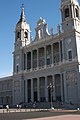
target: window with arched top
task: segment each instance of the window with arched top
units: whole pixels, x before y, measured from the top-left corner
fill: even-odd
[[[76,15],[77,19],[79,17],[78,8],[75,8]]]
[[[68,17],[69,17],[69,8],[66,8],[65,11],[65,18]]]
[[[28,38],[28,32],[25,31],[25,38],[29,39]]]
[[[72,61],[72,50],[68,50],[68,57],[69,61]]]
[[[20,38],[20,32],[17,32],[17,38]]]
[[[19,64],[16,64],[16,71],[18,74],[19,70]]]

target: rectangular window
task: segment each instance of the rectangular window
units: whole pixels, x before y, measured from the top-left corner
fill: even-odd
[[[27,70],[30,70],[31,68],[31,52],[28,52],[27,55]]]
[[[47,58],[47,65],[50,65],[50,58]]]
[[[72,50],[68,51],[68,57],[69,61],[72,61]]]

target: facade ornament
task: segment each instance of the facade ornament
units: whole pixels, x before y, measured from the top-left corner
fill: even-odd
[[[60,29],[60,25],[58,23],[57,30],[58,34],[62,33],[61,32]]]
[[[51,26],[50,30],[50,34],[53,35],[53,28]]]

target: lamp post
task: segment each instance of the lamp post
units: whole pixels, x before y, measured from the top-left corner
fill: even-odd
[[[50,89],[50,99],[51,105],[51,109],[54,109],[52,99],[52,93],[54,89],[54,87],[51,83],[46,87]]]

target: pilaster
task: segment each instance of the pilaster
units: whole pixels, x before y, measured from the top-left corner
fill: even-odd
[[[26,54],[26,71],[27,69],[27,52]]]
[[[65,61],[65,57],[64,48],[64,41],[62,39],[62,61],[64,62]]]
[[[46,46],[44,46],[44,55],[45,63],[45,67],[46,69],[46,64],[47,66],[46,61]]]
[[[31,79],[31,99],[32,103],[34,98],[33,97],[33,79]]]
[[[67,100],[67,90],[66,79],[65,72],[63,73],[64,85],[64,91],[65,103]]]
[[[59,62],[61,62],[61,52],[60,41],[59,42]]]
[[[45,94],[46,102],[48,102],[48,94],[47,83],[47,77],[45,77]]]
[[[37,87],[38,97],[38,101],[40,101],[40,93],[39,82],[39,78],[37,78]]]
[[[62,78],[62,74],[60,74],[61,86],[61,99],[63,102],[63,85]]]
[[[33,67],[33,51],[31,51],[31,71]]]
[[[55,89],[55,84],[54,73],[52,77],[53,91],[53,100],[56,100],[55,94],[56,96]]]
[[[14,96],[15,98],[14,93],[14,79],[12,82],[12,97],[13,95],[12,100],[13,106],[15,104],[14,101],[15,103]]]
[[[54,65],[53,60],[53,44],[51,44],[51,48],[52,58],[52,66],[53,68],[53,63]]]
[[[39,67],[39,49],[37,47],[37,70]]]
[[[27,79],[25,82],[25,102],[28,102],[28,96],[27,85]]]

